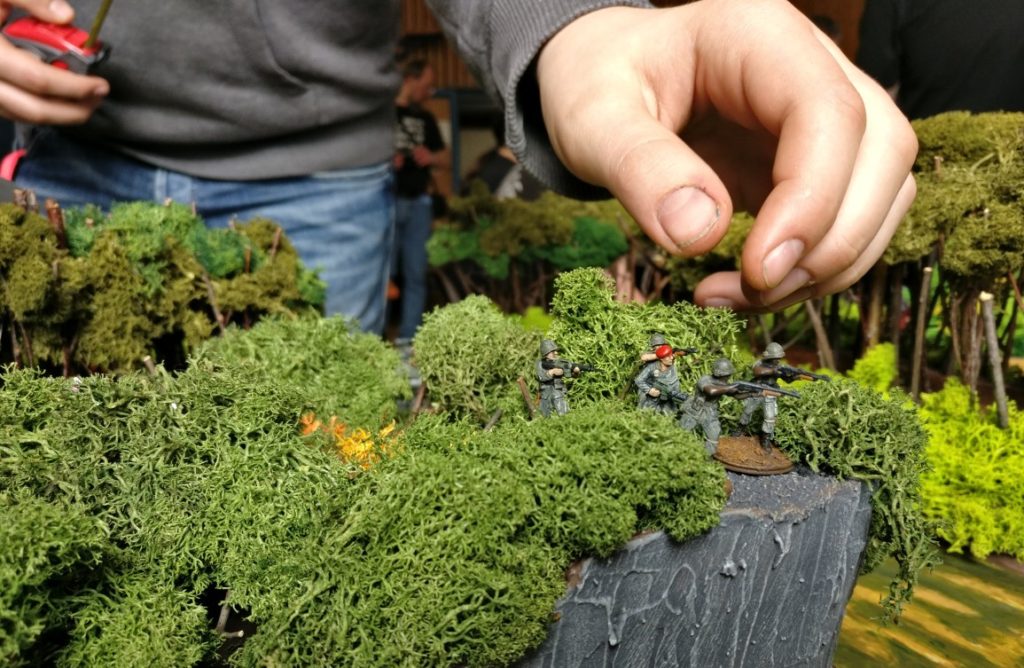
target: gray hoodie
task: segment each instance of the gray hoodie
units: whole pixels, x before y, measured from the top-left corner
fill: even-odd
[[[201,177],[240,180],[286,177],[386,161],[392,153],[393,101],[399,81],[392,62],[399,24],[401,0],[121,0],[113,4],[100,38],[112,46],[111,57],[95,71],[110,81],[111,94],[88,124],[72,131],[90,141],[102,143],[154,165]],[[570,176],[553,156],[540,118],[538,97],[529,67],[545,40],[574,18],[596,8],[615,5],[649,6],[646,0],[430,0],[431,6],[447,33],[487,90],[505,104],[509,143],[530,170],[564,192],[586,195],[600,194]],[[71,0],[77,11],[76,25],[88,27],[100,0]]]

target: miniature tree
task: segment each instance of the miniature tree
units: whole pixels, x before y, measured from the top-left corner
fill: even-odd
[[[478,183],[469,196],[452,200],[449,224],[435,231],[428,245],[430,264],[437,268],[451,302],[469,294],[480,293],[493,295],[507,312],[522,312],[530,305],[546,305],[550,292],[550,282],[557,272],[585,266],[605,267],[628,250],[628,245],[620,222],[629,217],[617,202],[587,203],[575,201],[548,191],[533,203],[517,199],[495,199]]]
[[[1013,283],[1024,268],[1024,114],[950,112],[913,123],[921,145],[915,168],[919,195],[885,255],[889,263],[914,261],[927,255],[937,245],[943,287],[942,310],[951,339],[951,358],[965,383],[974,390],[981,367],[981,325],[977,300],[983,291],[996,294],[996,304],[1004,304]],[[1016,310],[1011,310],[1006,320],[1015,320]]]
[[[118,204],[107,217],[95,209],[63,212],[54,205],[48,211],[50,220],[13,205],[0,205],[0,324],[6,344],[0,359],[61,370],[66,375],[91,371],[123,372],[140,367],[147,356],[178,366],[195,346],[231,322],[247,326],[263,314],[318,311],[325,297],[322,282],[302,266],[293,247],[275,224],[260,219],[229,230],[210,230],[184,205]]]

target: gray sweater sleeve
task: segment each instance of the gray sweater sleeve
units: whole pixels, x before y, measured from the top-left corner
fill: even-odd
[[[535,59],[544,43],[572,20],[597,9],[614,6],[652,7],[648,0],[427,0],[443,29],[489,94],[504,104],[507,141],[510,148],[527,169],[558,192],[581,199],[609,198],[607,191],[584,182],[572,175],[555,156],[542,120],[538,88],[533,67]],[[615,48],[610,45],[595,45],[595,48]]]

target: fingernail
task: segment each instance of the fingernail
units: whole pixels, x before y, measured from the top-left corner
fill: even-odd
[[[764,281],[769,288],[775,288],[788,275],[802,256],[804,249],[804,242],[798,239],[791,239],[780,244],[765,256],[762,268]]]
[[[809,286],[812,282],[809,274],[805,269],[797,267],[788,273],[779,283],[777,286],[768,292],[765,298],[765,303],[774,303],[786,297],[800,289]]]
[[[59,19],[70,19],[73,12],[72,7],[64,0],[52,0],[49,4],[49,10]]]
[[[93,91],[93,96],[99,97],[106,96],[109,92],[109,86],[105,84],[101,84],[96,86]]]
[[[716,202],[701,189],[693,186],[686,186],[669,193],[658,206],[658,221],[680,251],[700,240],[712,230],[719,218],[720,211]]]
[[[736,305],[732,300],[724,297],[713,297],[704,300],[703,306],[706,308],[730,308],[734,309]]]

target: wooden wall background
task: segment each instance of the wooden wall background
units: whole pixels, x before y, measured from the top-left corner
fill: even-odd
[[[402,0],[402,32],[416,53],[426,58],[435,71],[437,88],[476,88],[477,84],[465,64],[445,39],[438,24],[423,0]],[[852,60],[858,44],[858,26],[865,0],[791,0],[792,4],[809,16],[817,14],[829,16],[838,24],[841,33],[839,45]],[[687,0],[655,0],[654,5],[667,6],[685,4]]]

